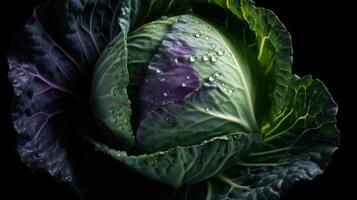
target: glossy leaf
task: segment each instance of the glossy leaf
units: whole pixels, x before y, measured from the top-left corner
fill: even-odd
[[[207,181],[206,186],[206,199],[279,199],[294,182],[301,180],[311,180],[323,172],[330,161],[338,143],[338,136],[339,132],[336,128],[336,113],[337,107],[331,96],[323,84],[319,81],[314,80],[309,77],[299,78],[293,76],[284,105],[284,114],[276,124],[276,128],[271,129],[271,132],[264,133],[266,137],[263,140],[247,157],[236,163],[236,165],[222,174],[217,176],[213,179]]]
[[[260,139],[259,134],[234,133],[224,136],[218,137],[205,141],[200,144],[185,147],[183,146],[179,146],[165,151],[161,151],[150,154],[138,155],[140,156],[128,155],[127,152],[110,149],[106,145],[93,141],[97,149],[111,156],[121,162],[131,167],[143,175],[150,178],[170,185],[177,188],[183,185],[192,184],[199,182],[215,175],[222,171],[242,158]]]
[[[43,169],[60,181],[73,182],[76,177],[71,160],[75,157],[70,146],[79,142],[80,135],[88,125],[88,100],[92,70],[98,57],[111,39],[121,30],[116,23],[117,11],[120,6],[120,1],[98,1],[94,0],[86,1],[68,0],[70,1],[55,0],[37,7],[32,17],[27,23],[25,27],[15,38],[8,55],[8,60],[10,68],[9,76],[15,91],[15,96],[12,116],[15,128],[19,135],[17,149],[24,163],[33,169]]]
[[[215,25],[190,15],[183,15],[178,18],[177,23],[173,24],[170,31],[165,36],[160,47],[149,66],[147,77],[147,82],[143,83],[142,90],[139,95],[144,113],[137,134],[138,147],[151,152],[158,150],[163,150],[177,146],[198,144],[202,141],[234,131],[244,131],[253,132],[259,129],[256,121],[250,84],[247,80],[250,63],[246,63],[237,51],[241,51],[228,43],[229,38]]]

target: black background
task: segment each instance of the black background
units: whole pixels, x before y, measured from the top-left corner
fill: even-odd
[[[353,167],[356,156],[353,156],[352,149],[348,149],[348,145],[353,142],[352,137],[355,133],[353,127],[357,123],[354,116],[356,105],[352,104],[357,101],[354,96],[356,92],[356,78],[353,78],[356,62],[350,62],[357,59],[351,54],[356,51],[347,47],[353,48],[353,24],[347,22],[349,17],[345,14],[349,14],[348,8],[353,6],[341,1],[331,3],[327,0],[256,0],[257,5],[273,10],[287,27],[292,35],[294,50],[294,64],[293,71],[301,76],[311,74],[315,78],[323,80],[339,105],[338,125],[341,131],[342,146],[339,151],[335,154],[331,164],[325,174],[310,182],[299,182],[292,187],[284,198],[285,200],[332,199],[352,199],[347,195],[353,192],[353,183],[356,171]],[[1,116],[5,118],[1,119],[0,134],[0,145],[1,149],[0,164],[1,168],[0,175],[0,194],[7,199],[25,198],[30,199],[79,199],[78,195],[67,185],[57,184],[52,178],[38,172],[33,172],[25,167],[21,162],[15,150],[14,142],[17,135],[12,127],[10,119],[10,107],[12,96],[12,90],[7,79],[8,68],[5,55],[14,34],[22,28],[33,12],[33,7],[44,0],[12,0],[7,3],[1,2],[0,32],[1,60],[0,68],[1,90],[0,94],[1,104]],[[124,197],[119,197],[117,199],[131,199]]]

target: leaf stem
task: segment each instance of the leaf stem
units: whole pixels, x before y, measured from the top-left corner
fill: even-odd
[[[233,187],[240,189],[247,190],[251,191],[253,189],[248,186],[244,186],[234,182],[228,178],[222,175],[217,175],[216,177],[223,182],[228,184]]]
[[[239,162],[238,165],[246,167],[276,167],[276,166],[289,164],[293,161],[285,161],[287,162],[275,163],[251,163]]]

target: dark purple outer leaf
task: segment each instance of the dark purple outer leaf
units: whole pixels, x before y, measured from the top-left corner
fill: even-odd
[[[189,57],[193,54],[192,48],[182,40],[178,39],[174,34],[168,33],[163,41],[162,45],[150,64],[143,84],[139,96],[142,109],[142,117],[146,116],[147,113],[168,103],[181,100],[199,89],[200,83],[199,76],[192,66],[187,61]]]
[[[23,162],[31,168],[45,170],[59,181],[73,182],[78,176],[74,173],[72,158],[79,154],[73,153],[76,149],[75,144],[79,144],[80,134],[87,132],[89,128],[87,124],[90,119],[88,100],[90,89],[90,82],[92,70],[99,56],[108,43],[115,37],[120,30],[117,21],[117,17],[121,0],[92,0],[88,1],[72,0],[54,0],[37,7],[32,17],[27,23],[25,27],[15,38],[8,54],[9,70],[9,78],[13,86],[15,95],[12,115],[15,129],[19,135],[17,148]]]

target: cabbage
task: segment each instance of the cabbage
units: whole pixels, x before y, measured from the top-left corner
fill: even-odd
[[[279,199],[291,184],[300,180],[311,180],[324,171],[339,143],[339,132],[336,126],[337,105],[322,82],[309,76],[302,77],[292,74],[291,68],[293,61],[290,35],[274,13],[267,9],[255,7],[251,0],[141,0],[85,0],[52,0],[36,8],[33,16],[22,31],[18,34],[9,51],[8,58],[10,70],[9,75],[15,94],[12,117],[15,129],[19,133],[17,148],[23,162],[31,168],[46,171],[60,182],[68,182],[83,196],[100,196],[114,194],[119,198],[127,193],[134,199],[274,199]]]

